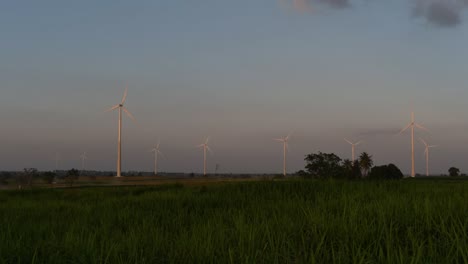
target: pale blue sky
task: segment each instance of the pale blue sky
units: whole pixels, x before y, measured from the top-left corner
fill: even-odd
[[[128,107],[139,121],[135,124],[128,119],[124,119],[124,170],[152,170],[151,154],[147,152],[159,137],[166,159],[161,161],[161,171],[201,172],[202,168],[202,152],[194,147],[210,134],[213,153],[209,158],[210,171],[218,162],[222,172],[281,172],[281,146],[271,139],[292,132],[289,172],[304,168],[304,154],[319,151],[332,152],[349,159],[350,149],[342,137],[366,140],[359,151],[368,151],[378,164],[395,162],[406,174],[409,170],[409,135],[393,136],[409,122],[411,108],[415,110],[417,120],[431,130],[431,134],[419,134],[440,147],[432,152],[433,172],[444,172],[452,165],[468,171],[464,166],[468,151],[467,81],[468,71],[468,23],[462,23],[466,15],[463,9],[460,25],[443,27],[411,15],[413,2],[404,0],[386,1],[354,1],[351,8],[337,9],[316,5],[312,13],[301,13],[275,0],[199,1],[178,0],[164,1],[1,1],[0,6],[0,123],[0,169],[20,169],[24,167],[53,168],[55,152],[61,152],[63,168],[79,167],[79,154],[87,150],[92,169],[114,169],[117,131],[117,113],[101,113],[120,100],[126,83],[129,83]],[[423,147],[417,142],[417,172],[424,173]]]

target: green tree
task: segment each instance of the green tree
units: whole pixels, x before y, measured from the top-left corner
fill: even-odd
[[[80,174],[78,170],[73,168],[74,169],[70,169],[72,170],[67,171],[65,178],[66,182],[68,183],[70,187],[72,187],[74,182],[79,178],[79,174]]]
[[[460,175],[460,169],[459,169],[455,167],[451,167],[450,169],[449,167],[448,173],[449,171],[449,176],[454,177],[455,177]]]
[[[365,152],[364,152],[360,155],[359,162],[360,167],[362,170],[362,175],[365,177],[367,177],[369,172],[373,165],[373,163],[372,156]]]
[[[342,164],[344,176],[347,179],[355,178],[353,176],[353,162],[351,160],[347,159],[346,159],[344,160],[343,160]]]
[[[21,174],[20,172],[17,176],[18,188],[21,189],[25,187],[31,187],[32,185],[33,180],[38,174],[38,170],[35,168],[25,168]]]
[[[42,176],[43,181],[48,184],[52,184],[54,180],[56,177],[56,173],[54,172],[48,171],[50,172],[44,172]]]
[[[362,170],[361,172],[360,162],[357,160],[355,160],[352,168],[353,169],[352,174],[352,178],[357,179],[363,178],[362,177]]]
[[[343,169],[341,165],[341,158],[333,153],[324,153],[320,152],[316,154],[310,154],[305,157],[306,164],[305,168],[311,177],[329,178],[334,177],[341,177],[343,174]]]

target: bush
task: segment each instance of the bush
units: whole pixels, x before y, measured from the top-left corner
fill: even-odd
[[[48,172],[44,172],[42,176],[43,181],[48,184],[52,184],[54,182],[56,175],[56,173],[50,171]]]
[[[70,169],[66,174],[65,179],[68,184],[72,187],[74,182],[79,178],[79,171],[75,169]]]
[[[460,175],[460,169],[459,169],[455,167],[451,167],[448,171],[450,176],[452,177],[456,177]]]
[[[370,180],[371,179],[402,179],[404,176],[400,169],[395,165],[393,164],[388,164],[390,165],[386,165],[373,167],[369,175]]]

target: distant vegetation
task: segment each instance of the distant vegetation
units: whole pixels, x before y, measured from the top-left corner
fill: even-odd
[[[402,179],[404,175],[402,173],[399,168],[392,164],[374,167],[372,156],[365,152],[360,155],[359,159],[355,161],[347,160],[348,159],[343,160],[334,153],[327,153],[317,152],[319,153],[307,155],[305,159],[306,162],[305,171],[298,172],[297,174],[307,178],[328,178],[351,179],[359,179],[363,178],[376,179]]]
[[[200,186],[169,185],[146,187],[70,188],[65,189],[17,190],[0,192],[0,263],[254,263],[468,263],[468,181],[447,178],[446,180],[368,181],[321,180],[274,180]]]

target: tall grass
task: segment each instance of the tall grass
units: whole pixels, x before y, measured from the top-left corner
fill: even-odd
[[[5,191],[0,193],[0,263],[247,263],[468,263],[468,181],[426,181],[365,182],[317,181],[269,181],[190,187],[179,185],[152,187],[120,187],[49,190]]]

